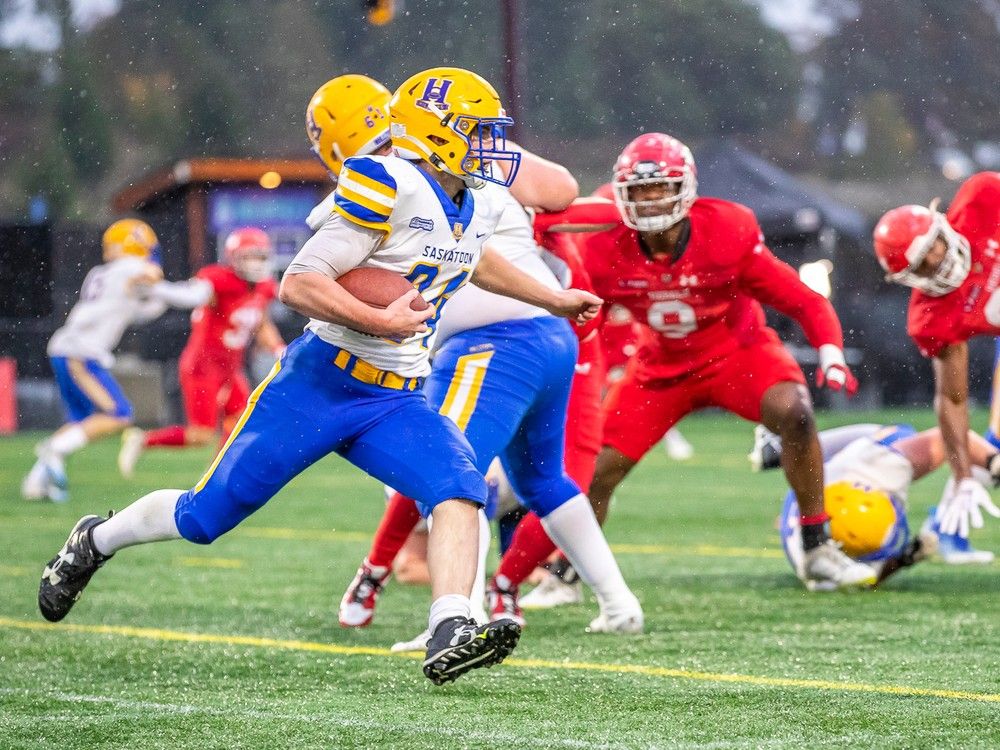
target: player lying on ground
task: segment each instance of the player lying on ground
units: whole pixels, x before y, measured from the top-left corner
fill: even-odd
[[[870,465],[869,481],[873,486],[906,497],[895,488],[902,481],[891,479],[888,472],[901,464],[896,454],[901,454],[912,466],[913,480],[921,478],[946,462],[946,448],[939,427],[913,434],[912,429],[906,425],[892,427],[875,424],[859,424],[822,431],[820,440],[827,466],[827,481],[830,485],[829,459],[856,441],[868,439],[877,434],[880,445],[892,446],[892,454],[881,448],[860,448],[837,461],[849,460]],[[942,532],[936,518],[936,505],[921,527],[936,536],[936,553],[948,564],[988,564],[995,558],[992,552],[972,549],[967,538]],[[986,487],[993,487],[1000,472],[1000,461],[994,461],[998,450],[982,437],[970,432],[969,443],[973,477]],[[754,431],[754,445],[748,457],[753,471],[770,470],[781,465],[781,439],[759,424]],[[945,497],[953,491],[953,482],[949,481],[944,490]],[[885,468],[887,477],[879,478],[876,469]],[[888,454],[884,461],[876,460]]]
[[[454,295],[439,322],[431,373],[423,387],[430,405],[462,429],[475,452],[477,468],[484,474],[495,457],[500,456],[526,503],[536,511],[597,595],[601,611],[590,629],[618,632],[639,632],[642,627],[642,609],[624,582],[587,499],[563,470],[563,428],[577,354],[577,338],[569,324],[538,307],[501,297],[477,287],[465,287]],[[560,289],[560,282],[543,259],[524,205],[552,210],[565,208],[577,195],[576,182],[564,168],[521,150],[519,171],[507,194],[501,220],[486,246],[550,289]],[[362,563],[340,604],[339,619],[342,627],[364,626],[370,623],[375,600],[390,575],[390,567],[371,563],[378,550]],[[489,539],[489,525],[482,514],[479,570],[472,608],[481,607],[485,560]],[[398,513],[400,504],[416,504],[399,492],[390,500],[387,517]],[[430,633],[423,633],[414,642],[425,643]],[[515,612],[509,618],[521,624]]]
[[[74,305],[64,325],[52,335],[47,350],[68,421],[49,438],[36,446],[37,460],[22,483],[22,496],[30,500],[48,499],[59,502],[67,500],[68,482],[65,467],[65,458],[95,440],[116,434],[132,424],[133,408],[108,369],[114,362],[113,352],[129,325],[148,322],[160,316],[168,307],[167,297],[176,287],[163,281],[158,259],[159,243],[151,227],[137,219],[124,219],[111,224],[102,237],[103,264],[94,267],[88,273],[81,288],[79,301]]]
[[[946,214],[938,213],[936,200],[927,208],[910,204],[888,211],[874,229],[874,250],[888,281],[912,287],[906,328],[923,355],[932,360],[935,383],[935,407],[954,481],[953,490],[937,506],[936,519],[943,533],[968,537],[969,529],[983,526],[982,510],[1000,518],[1000,510],[993,504],[983,486],[972,478],[969,436],[968,396],[968,340],[975,335],[1000,335],[1000,177],[1000,172],[985,172],[972,176],[960,187]]]
[[[478,557],[479,510],[486,498],[485,480],[475,467],[473,451],[454,424],[430,408],[418,386],[430,370],[428,356],[441,307],[468,280],[583,323],[597,314],[601,300],[581,290],[550,290],[482,246],[499,222],[505,195],[490,167],[499,160],[510,164],[504,186],[515,178],[520,155],[505,148],[504,133],[510,122],[492,85],[470,71],[438,67],[412,76],[395,93],[389,107],[394,147],[419,155],[414,161],[394,156],[357,157],[346,161],[336,188],[335,214],[306,244],[286,272],[280,294],[282,301],[311,319],[304,335],[294,341],[254,393],[229,440],[201,480],[191,490],[157,490],[110,517],[84,516],[42,574],[38,603],[45,618],[56,621],[66,616],[95,572],[118,550],[138,544],[180,538],[205,545],[227,532],[270,500],[291,478],[334,451],[374,477],[415,497],[433,518],[428,555],[432,579],[431,634],[422,670],[437,685],[471,670],[500,662],[514,649],[521,629],[510,620],[478,626],[470,617],[470,596]],[[354,268],[394,272],[419,285],[383,308],[369,306],[342,287],[336,280]]]
[[[124,476],[130,477],[141,454],[147,448],[205,445],[217,439],[221,425],[223,443],[246,405],[250,389],[244,370],[245,349],[253,339],[277,358],[285,345],[268,312],[268,305],[276,298],[277,288],[271,265],[273,250],[270,238],[262,229],[247,227],[228,233],[223,244],[224,262],[205,266],[187,283],[173,285],[171,300],[178,306],[193,307],[191,334],[178,362],[179,377],[187,424],[170,426],[146,432],[135,427],[125,430],[118,460],[119,469]]]
[[[604,444],[589,493],[598,517],[603,523],[614,489],[664,433],[692,411],[715,405],[753,421],[761,421],[784,438],[784,472],[800,500],[805,583],[849,588],[873,584],[877,575],[870,566],[852,560],[829,538],[823,506],[823,468],[811,403],[801,370],[764,319],[763,302],[797,320],[819,353],[818,382],[853,392],[857,385],[843,358],[841,328],[830,302],[803,285],[796,272],[769,252],[753,214],[743,206],[719,199],[698,197],[694,162],[687,147],[665,134],[646,134],[634,140],[618,157],[612,182],[618,214],[615,228],[585,236],[580,247],[596,291],[607,303],[624,305],[649,331],[623,379],[616,383],[605,400]],[[593,203],[592,224],[608,220],[608,207]],[[564,220],[558,215],[545,220],[554,224]],[[513,546],[506,554],[519,554]]]
[[[820,432],[825,465],[825,505],[830,518],[831,536],[843,545],[845,552],[872,565],[879,571],[879,583],[895,572],[935,553],[941,540],[934,518],[934,508],[916,536],[911,536],[906,510],[910,484],[927,476],[946,462],[946,446],[938,427],[917,433],[910,425],[859,424]],[[996,487],[1000,481],[1000,452],[977,433],[969,433],[969,444],[974,480],[989,488]],[[803,561],[799,536],[797,502],[791,490],[785,499],[780,526],[783,545],[793,567],[799,574]],[[760,469],[765,470],[778,468],[782,444],[776,435],[764,434],[759,426],[755,436],[755,452],[761,456]],[[992,553],[977,553],[952,562],[991,562]],[[952,487],[945,487],[945,497],[952,492]]]

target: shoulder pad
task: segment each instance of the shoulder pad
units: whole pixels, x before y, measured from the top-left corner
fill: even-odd
[[[722,264],[736,263],[747,254],[765,247],[764,237],[753,212],[747,207],[741,204],[716,198],[699,198],[691,208],[691,219],[698,222],[701,229],[711,234],[710,255],[713,261]]]

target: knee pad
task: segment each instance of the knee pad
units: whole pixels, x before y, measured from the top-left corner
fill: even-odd
[[[263,505],[270,497],[253,496],[249,493],[225,484],[211,482],[198,492],[189,491],[179,499],[175,513],[175,520],[178,530],[185,539],[200,544],[208,544],[235,527]]]

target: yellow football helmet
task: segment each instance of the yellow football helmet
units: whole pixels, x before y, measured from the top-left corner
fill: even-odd
[[[336,77],[322,85],[311,98],[306,113],[306,130],[314,152],[334,177],[338,175],[345,159],[355,156],[370,154],[389,142],[389,123],[386,108],[391,95],[388,89],[380,83],[364,75],[350,74]]]
[[[481,187],[487,181],[509,186],[513,181],[520,163],[520,153],[506,148],[506,129],[514,123],[506,114],[496,90],[485,79],[470,71],[449,66],[426,70],[411,77],[397,89],[389,103],[392,142],[395,150],[403,158],[424,160],[439,170],[462,178],[469,187]],[[507,177],[490,167],[496,163],[506,163]]]
[[[112,260],[126,255],[149,259],[155,262],[159,262],[158,256],[159,244],[157,236],[149,225],[139,219],[122,219],[112,224],[104,233],[102,239],[102,252],[105,260]]]
[[[841,543],[846,554],[855,559],[869,558],[892,544],[899,522],[900,510],[889,494],[883,491],[871,489],[861,484],[844,481],[829,484],[824,491],[824,503],[826,511],[830,518],[830,534],[833,539]]]

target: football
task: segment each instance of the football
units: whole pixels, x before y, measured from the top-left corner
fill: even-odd
[[[384,308],[413,288],[412,284],[401,274],[384,269],[369,267],[361,267],[350,270],[335,280],[355,297],[373,307]],[[410,308],[416,311],[427,310],[428,303],[419,295],[411,301]]]

